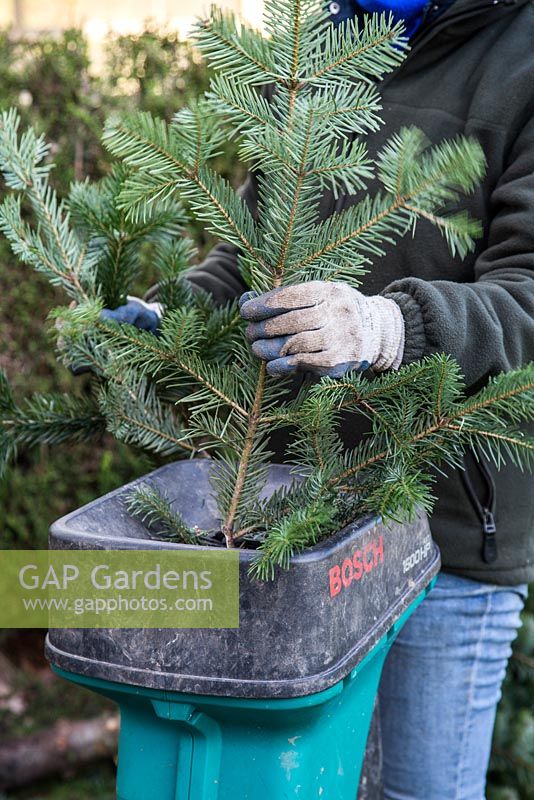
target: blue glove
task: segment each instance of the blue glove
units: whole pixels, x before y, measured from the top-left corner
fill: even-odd
[[[250,321],[246,334],[256,355],[267,362],[267,372],[272,375],[286,375],[299,371],[311,372],[319,376],[340,377],[350,370],[365,370],[371,365],[376,372],[399,368],[404,350],[404,320],[399,306],[392,300],[379,295],[368,297],[346,284],[339,282],[311,281],[272,290],[259,296],[249,291],[240,298],[240,313],[243,318]]]
[[[133,325],[142,330],[156,333],[163,313],[161,304],[157,303],[148,303],[136,297],[128,296],[126,304],[120,306],[115,309],[104,309],[101,313],[102,320],[112,321],[120,324],[125,323]]]

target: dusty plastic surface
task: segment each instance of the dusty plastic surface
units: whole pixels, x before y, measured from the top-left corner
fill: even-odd
[[[382,800],[384,795],[383,776],[383,759],[379,707],[375,700],[375,705],[366,742],[365,756],[364,757],[357,796],[357,800]]]
[[[240,625],[239,629],[197,630],[155,629],[151,630],[57,629],[49,631],[46,654],[52,663],[72,673],[150,688],[209,695],[250,698],[286,698],[302,696],[327,689],[346,676],[391,628],[439,570],[439,552],[431,538],[427,519],[423,516],[412,524],[384,526],[377,518],[361,519],[320,544],[295,557],[288,572],[281,570],[274,582],[261,583],[250,580],[246,572],[255,552],[240,550]],[[124,505],[124,494],[132,487],[132,483],[89,504],[55,522],[50,531],[51,549],[162,549],[186,547],[150,540],[142,524],[131,518]],[[170,464],[140,479],[165,491],[188,522],[206,529],[218,526],[215,508],[208,481],[211,462],[201,459]],[[288,467],[273,464],[266,493],[291,480]],[[332,575],[342,575],[344,566],[346,579],[353,573],[352,581],[332,595]]]

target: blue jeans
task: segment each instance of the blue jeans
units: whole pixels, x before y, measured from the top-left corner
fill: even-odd
[[[496,710],[513,640],[520,625],[520,615],[527,593],[527,585],[507,587],[481,583],[440,572],[435,588],[413,614],[399,634],[387,659],[380,685],[379,701],[383,748],[385,799],[390,800],[483,800]]]

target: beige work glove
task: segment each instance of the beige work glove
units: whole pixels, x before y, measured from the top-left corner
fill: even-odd
[[[250,321],[247,332],[254,354],[267,362],[267,372],[272,375],[287,375],[297,371],[311,372],[321,376],[339,377],[350,370],[363,370],[371,367],[377,372],[398,368],[402,360],[404,348],[404,320],[399,306],[392,300],[379,295],[368,297],[346,284],[338,282],[311,281],[270,291],[259,296],[252,292],[245,293],[240,300],[240,311],[243,318]]]

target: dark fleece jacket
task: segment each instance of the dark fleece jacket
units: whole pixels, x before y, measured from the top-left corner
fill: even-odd
[[[534,0],[458,0],[414,37],[410,54],[401,67],[381,83],[384,127],[368,141],[374,153],[392,133],[404,125],[417,125],[433,143],[462,134],[476,137],[482,145],[489,163],[483,184],[462,204],[485,228],[475,252],[462,261],[452,258],[438,230],[421,221],[414,237],[407,236],[383,258],[363,280],[361,290],[368,295],[382,293],[394,299],[402,309],[406,325],[405,364],[433,352],[447,352],[457,359],[471,390],[483,386],[488,377],[534,360]],[[434,538],[440,546],[445,570],[486,582],[512,584],[534,580],[534,479],[511,465],[498,472],[468,454],[466,461],[467,482],[461,471],[449,470],[446,478],[438,474],[435,492],[438,500],[431,524]],[[234,248],[220,243],[189,276],[192,283],[214,294],[221,302],[244,291]],[[356,202],[358,197],[344,195],[337,200],[325,192],[320,209],[321,219]],[[258,190],[254,176],[250,173],[240,192],[255,214]],[[344,439],[350,447],[364,432],[351,421],[344,424]],[[497,532],[492,534],[492,518]]]

